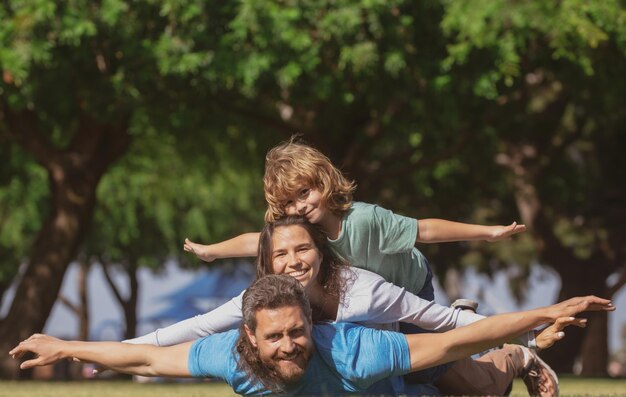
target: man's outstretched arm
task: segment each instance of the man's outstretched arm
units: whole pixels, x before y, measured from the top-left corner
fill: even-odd
[[[558,321],[558,325],[561,329],[569,325],[584,326],[582,321],[572,317],[583,311],[611,311],[615,309],[610,300],[600,298],[593,296],[571,298],[560,303],[542,308],[527,311],[503,314],[488,317],[469,325],[438,334],[423,334],[405,335],[409,346],[411,361],[411,370],[413,371],[456,360],[504,343],[525,332],[547,323],[554,323]],[[553,343],[563,337],[562,333],[556,332],[551,328],[553,335]]]
[[[34,334],[9,352],[12,357],[18,359],[28,352],[34,353],[36,357],[25,361],[20,365],[21,369],[52,364],[63,359],[77,358],[81,361],[95,363],[118,372],[136,375],[153,376],[191,377],[188,367],[188,356],[192,342],[166,347],[159,347],[148,345],[134,345],[117,342],[98,342],[66,341],[42,334]]]

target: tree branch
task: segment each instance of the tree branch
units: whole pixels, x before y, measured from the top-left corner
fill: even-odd
[[[60,293],[57,299],[58,299],[58,301],[64,305],[77,316],[81,315],[80,314],[80,310],[79,306],[70,301],[67,297],[61,294]]]
[[[463,150],[475,134],[468,129],[463,131],[458,140],[452,145],[443,150],[439,151],[435,154],[429,157],[423,157],[413,164],[407,162],[403,162],[403,166],[390,169],[391,164],[398,162],[398,159],[406,159],[416,150],[412,147],[408,147],[400,151],[394,152],[381,161],[381,164],[374,173],[376,178],[393,178],[405,175],[416,168],[425,167],[432,167],[440,162],[455,156]]]
[[[5,123],[6,127],[5,132],[8,137],[27,151],[32,154],[36,161],[46,168],[50,168],[49,167],[54,158],[58,157],[60,152],[54,149],[52,145],[46,137],[39,133],[37,123],[37,116],[35,112],[25,108],[18,111],[11,110],[6,103],[3,103],[1,118]]]
[[[126,152],[131,142],[131,138],[128,131],[129,119],[129,115],[125,114],[121,115],[117,118],[115,123],[108,123],[97,120],[92,116],[82,112],[78,117],[78,127],[67,150],[71,153],[70,160],[73,162],[74,166],[81,167],[90,162],[101,165],[102,171]]]
[[[304,126],[295,125],[277,117],[273,117],[269,116],[263,112],[258,111],[258,108],[254,108],[236,104],[236,100],[226,101],[216,101],[218,106],[226,110],[243,116],[255,121],[259,122],[268,127],[281,131],[290,136],[298,132],[303,132]]]
[[[619,277],[616,283],[611,286],[607,289],[609,296],[610,297],[614,296],[614,294],[618,292],[626,283],[626,263],[624,263],[624,265],[622,269]]]
[[[119,302],[123,307],[126,301],[122,296],[114,281],[113,281],[108,269],[108,265],[103,259],[101,255],[99,257],[99,261],[103,271],[105,278],[118,302]]]

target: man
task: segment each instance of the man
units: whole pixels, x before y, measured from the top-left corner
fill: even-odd
[[[458,359],[500,344],[544,323],[555,323],[542,332],[548,332],[553,342],[563,338],[562,329],[568,325],[584,326],[584,321],[571,317],[584,310],[615,310],[610,301],[592,296],[572,299],[558,304],[530,311],[494,316],[467,326],[439,334],[421,334],[409,335],[367,328],[349,323],[327,323],[313,326],[308,300],[299,282],[292,277],[284,275],[272,275],[256,280],[243,297],[243,323],[240,329],[209,336],[197,341],[169,347],[159,347],[148,345],[132,345],[114,342],[88,342],[64,341],[44,335],[35,334],[9,352],[15,359],[30,351],[38,356],[21,364],[22,369],[51,364],[63,358],[73,358],[96,363],[119,372],[150,376],[213,376],[225,380],[239,394],[262,394],[272,392],[284,392],[292,394],[340,394],[350,392],[365,392],[371,394],[394,394],[392,379],[402,374]]]

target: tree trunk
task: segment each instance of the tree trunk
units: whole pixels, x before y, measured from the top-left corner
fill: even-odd
[[[541,354],[556,372],[571,373],[575,362],[579,357],[582,361],[584,367],[589,374],[607,376],[608,358],[608,330],[606,313],[597,317],[597,313],[587,313],[578,315],[589,319],[586,328],[582,329],[575,327],[570,327],[565,330],[566,337]],[[605,282],[608,275],[604,272],[605,267],[601,265],[602,260],[596,258],[583,261],[567,261],[567,266],[553,266],[559,273],[562,281],[562,285],[559,297],[559,302],[574,296],[595,295],[603,297],[607,297]]]
[[[129,278],[129,295],[127,299],[119,300],[124,312],[126,328],[125,329],[124,339],[130,339],[136,337],[137,317],[137,312],[138,290],[139,289],[137,275],[137,268],[134,263],[129,266],[126,266],[125,269]],[[117,377],[124,379],[130,378],[128,377],[130,376],[121,374]]]
[[[88,262],[82,260],[78,268],[78,272],[76,282],[79,298],[79,302],[75,303],[63,295],[58,295],[58,301],[66,306],[67,309],[74,313],[79,323],[77,340],[89,340],[89,312],[87,290],[87,279],[90,268]],[[68,364],[69,369],[68,372],[69,379],[81,379],[83,363],[73,362]]]
[[[90,320],[88,300],[88,294],[87,292],[88,288],[87,284],[90,267],[88,261],[83,261],[80,265],[78,278],[79,302],[78,309],[79,307],[79,333],[78,338],[85,341],[90,340],[89,334],[90,328]]]
[[[595,312],[588,316],[589,319],[581,349],[582,366],[581,371],[581,376],[608,376],[607,366],[609,357],[608,352],[608,317],[606,312]]]
[[[612,270],[605,254],[600,250],[596,250],[591,258],[583,260],[575,256],[574,247],[564,245],[555,233],[553,223],[546,213],[541,199],[535,187],[536,177],[541,169],[532,163],[537,150],[530,146],[526,149],[512,145],[507,153],[500,156],[498,160],[500,164],[510,168],[515,176],[514,189],[517,206],[523,221],[530,229],[535,240],[539,254],[539,260],[555,269],[560,276],[562,285],[559,295],[559,301],[576,296],[593,294],[607,297],[605,283]],[[606,375],[606,366],[608,362],[608,335],[605,315],[604,319],[591,317],[587,329],[571,327],[565,331],[567,337],[542,353],[542,357],[549,363],[556,372],[571,373],[575,362],[581,353],[585,369],[589,374]]]
[[[129,297],[123,302],[126,324],[125,339],[133,338],[136,336],[137,320],[137,309],[139,286],[137,276],[138,271],[136,266],[132,265],[127,270],[129,278]]]
[[[126,325],[124,334],[124,338],[128,339],[136,337],[137,315],[137,307],[139,288],[137,275],[138,273],[138,269],[134,262],[129,265],[123,266],[129,280],[129,296],[126,298],[123,297],[120,290],[115,283],[109,271],[110,266],[101,256],[100,261],[105,279],[110,287],[113,294],[123,310]]]
[[[9,288],[11,283],[9,282],[0,282],[0,307],[2,307],[4,301],[5,293]],[[1,263],[0,266],[2,266]]]
[[[51,193],[50,212],[35,240],[26,270],[18,286],[8,314],[0,323],[0,351],[6,352],[34,333],[41,332],[56,300],[68,265],[76,256],[78,249],[89,229],[93,216],[96,199],[96,189],[102,175],[127,149],[130,142],[127,125],[127,117],[120,117],[120,124],[114,125],[104,124],[84,114],[78,117],[77,130],[70,144],[63,150],[54,149],[39,130],[35,111],[25,110],[14,112],[4,106],[3,113],[10,138],[30,152],[48,171]],[[20,377],[19,362],[5,355],[0,360],[0,377],[14,379]]]
[[[28,267],[18,287],[9,312],[2,322],[0,328],[0,351],[7,351],[32,334],[42,330],[58,295],[68,265],[75,257],[78,247],[87,231],[90,223],[95,202],[95,190],[99,177],[93,175],[83,178],[75,174],[73,179],[66,170],[60,170],[64,177],[59,178],[51,177],[51,181],[54,199],[53,211],[44,224],[35,241]],[[2,357],[1,369],[3,378],[16,379],[19,375],[18,361],[7,357]]]

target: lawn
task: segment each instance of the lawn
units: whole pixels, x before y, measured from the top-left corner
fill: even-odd
[[[559,380],[560,386],[560,396],[626,396],[626,379],[585,378],[560,376]],[[511,396],[516,397],[528,396],[525,386],[521,380],[516,378]]]
[[[143,384],[126,381],[99,381],[68,382],[49,382],[27,381],[23,382],[5,381],[0,381],[0,396],[23,397],[41,396],[46,397],[124,397],[128,396],[181,397],[230,397],[235,395],[229,387],[224,384],[212,382],[200,383],[153,383]],[[626,396],[626,379],[619,380],[601,379],[587,379],[564,377],[561,380],[561,396]],[[516,381],[511,396],[518,397],[528,395],[522,381]]]
[[[93,380],[89,381],[59,382],[25,381],[0,381],[0,397],[107,397],[121,397],[134,396],[141,397],[145,396],[158,397],[224,397],[238,396],[226,384],[217,382],[187,383],[139,383],[128,381],[110,381]]]

